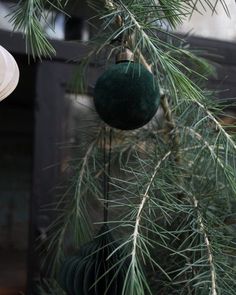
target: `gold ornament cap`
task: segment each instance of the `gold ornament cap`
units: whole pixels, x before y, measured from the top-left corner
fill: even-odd
[[[116,63],[119,63],[127,61],[129,62],[133,62],[134,60],[134,55],[132,51],[130,49],[126,48],[125,49],[121,51],[121,52],[117,54],[116,59]]]

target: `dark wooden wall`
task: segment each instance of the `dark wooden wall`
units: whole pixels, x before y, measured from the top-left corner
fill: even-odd
[[[8,290],[14,294],[19,288],[23,288],[26,282],[26,278],[28,249],[28,230],[30,206],[32,179],[33,138],[34,134],[34,100],[32,99],[35,95],[35,64],[31,67],[27,67],[27,58],[23,55],[18,55],[16,59],[23,77],[20,81],[16,91],[7,99],[0,103],[0,295],[8,294]],[[5,287],[3,292],[1,287]]]
[[[201,50],[206,52],[202,55],[210,60],[216,68],[216,72],[217,74],[215,78],[210,78],[208,83],[208,87],[214,90],[219,90],[219,95],[218,93],[219,98],[231,98],[236,97],[236,85],[235,80],[236,82],[236,43],[233,43],[216,40],[207,39],[194,37],[189,37],[188,40],[192,48]]]

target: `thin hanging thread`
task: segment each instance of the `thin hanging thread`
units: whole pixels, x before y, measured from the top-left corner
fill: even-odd
[[[110,127],[109,136],[109,143],[108,160],[107,158],[106,147],[107,139],[106,132],[106,128],[104,125],[103,149],[103,158],[104,156],[103,162],[104,168],[103,166],[104,172],[104,179],[103,183],[104,193],[104,220],[105,224],[108,220],[109,198],[110,184],[111,167],[111,163],[112,143],[112,130]]]

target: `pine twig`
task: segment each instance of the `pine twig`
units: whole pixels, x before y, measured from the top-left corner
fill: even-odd
[[[217,286],[216,282],[217,280],[215,267],[213,261],[213,255],[209,238],[207,234],[207,232],[204,225],[203,219],[198,209],[198,200],[193,195],[194,206],[197,210],[198,214],[198,220],[201,232],[202,232],[207,249],[208,256],[208,260],[210,265],[211,271],[211,295],[218,295],[217,290]]]
[[[196,102],[200,108],[204,110],[210,119],[214,122],[216,126],[224,135],[233,147],[235,150],[236,152],[236,145],[233,139],[232,138],[225,130],[222,126],[216,119],[208,109],[205,108],[203,104],[196,100]]]
[[[184,129],[186,130],[199,141],[201,141],[209,151],[210,152],[212,156],[214,156],[215,159],[221,168],[224,169],[225,167],[221,160],[220,160],[218,156],[215,152],[214,150],[209,143],[205,140],[201,134],[197,132],[193,129],[189,127],[185,127]]]
[[[83,162],[80,173],[79,172],[77,187],[76,191],[80,190],[81,185],[83,180],[83,177],[85,170],[88,160],[89,156],[91,153],[97,141],[97,137],[90,145],[84,157],[83,158]],[[78,210],[79,206],[77,203],[77,208]],[[77,197],[77,201],[78,203],[78,199]]]
[[[166,160],[166,158],[168,158],[171,153],[171,151],[169,151],[169,152],[165,154],[163,158],[158,162],[155,168],[151,178],[145,191],[145,192],[142,197],[142,201],[139,207],[139,209],[136,217],[134,233],[133,234],[134,239],[133,240],[132,259],[132,261],[134,261],[136,253],[137,245],[137,241],[139,233],[139,228],[141,220],[141,215],[145,205],[149,197],[149,195],[148,194],[154,179],[162,162]]]
[[[81,209],[80,207],[81,197],[79,194],[83,180],[88,160],[98,139],[97,137],[89,146],[85,155],[82,161],[82,166],[77,179],[76,187],[74,195],[74,198],[70,201],[70,205],[68,210],[61,215],[51,224],[47,230],[48,233],[52,231],[52,236],[51,241],[47,247],[47,252],[51,254],[50,249],[56,248],[57,250],[54,257],[52,265],[52,273],[56,274],[56,268],[61,254],[62,248],[67,230],[73,216],[76,216],[77,219],[81,214]],[[62,225],[59,230],[55,232],[55,229],[58,224]],[[64,194],[63,199],[68,195]],[[62,205],[62,200],[58,203]],[[55,206],[58,210],[59,205]],[[91,233],[87,232],[85,233],[88,235]],[[88,223],[88,219],[84,221]]]
[[[180,161],[180,154],[179,147],[180,143],[179,136],[174,119],[172,113],[168,100],[167,96],[166,95],[162,95],[161,100],[161,105],[163,109],[165,118],[167,122],[168,126],[168,135],[170,139],[172,139],[173,144],[172,146],[175,150],[175,159],[176,163],[179,163]]]
[[[137,48],[136,52],[135,52],[138,57],[139,60],[147,70],[151,73],[152,73],[152,65],[148,64],[148,63],[145,58],[141,51],[138,49]]]

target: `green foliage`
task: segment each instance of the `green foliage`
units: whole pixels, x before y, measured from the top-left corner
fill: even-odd
[[[91,40],[92,50],[80,65],[82,70],[78,74],[77,84],[85,90],[83,70],[89,62],[106,54],[105,63],[109,64],[117,51],[123,46],[128,46],[133,50],[136,60],[151,68],[164,93],[169,97],[169,102],[163,98],[162,105],[164,112],[147,126],[132,132],[114,131],[112,157],[113,168],[111,181],[110,218],[109,225],[120,243],[119,250],[123,249],[128,254],[130,261],[124,284],[123,295],[161,294],[166,295],[235,295],[236,284],[235,249],[236,144],[234,139],[221,125],[218,120],[223,111],[222,106],[205,89],[206,74],[214,72],[205,59],[198,57],[182,40],[172,35],[172,31],[165,26],[176,27],[185,18],[191,17],[193,11],[209,7],[216,14],[217,5],[222,5],[229,15],[225,1],[135,0],[124,0],[104,1],[87,0],[88,4],[96,11],[100,26],[96,36]],[[103,151],[101,147],[102,129],[99,123],[92,137],[88,136],[80,150],[79,158],[72,163],[75,168],[75,177],[56,206],[57,217],[49,229],[45,249],[46,262],[50,267],[50,276],[57,276],[58,270],[67,252],[68,236],[72,247],[76,249],[90,239],[102,221],[101,215],[96,215],[96,227],[92,225],[89,218],[91,210],[102,211],[104,196],[100,179],[103,172]],[[38,0],[20,2],[11,19],[18,28],[23,28],[34,56],[52,53],[52,49],[44,36],[39,22],[43,14],[43,2]],[[117,23],[121,15],[121,21]]]
[[[56,51],[50,43],[45,35],[42,24],[44,23],[48,23],[48,15],[50,10],[62,11],[66,4],[66,2],[57,0],[56,1],[40,0],[21,0],[14,6],[11,15],[10,21],[14,26],[14,30],[20,30],[25,34],[26,38],[26,48],[27,52],[31,54],[34,59],[37,57],[50,57],[51,55],[55,55]],[[53,30],[53,23],[48,25],[52,26],[51,27]]]
[[[176,127],[169,132],[167,128],[162,128],[163,118],[159,118],[147,127],[131,132],[114,131],[112,159],[113,166],[109,206],[110,210],[110,226],[114,235],[120,242],[119,250],[123,248],[130,258],[130,261],[123,290],[123,295],[158,294],[194,294],[201,295],[234,294],[236,273],[235,264],[235,213],[233,209],[235,205],[235,144],[232,139],[219,124],[213,116],[221,114],[221,105],[214,104],[215,109],[214,114],[207,109],[213,106],[209,98],[209,105],[202,105],[193,101],[178,100],[178,105],[172,101],[171,109]],[[80,178],[81,188],[80,195],[89,197],[89,203],[102,211],[103,201],[102,187],[96,176],[101,175],[103,162],[102,151],[99,145],[92,145],[82,162],[86,159],[86,173]],[[79,234],[73,223],[70,233],[73,242]],[[173,131],[178,137],[178,147],[173,146]],[[96,219],[97,224],[102,224],[101,214]],[[98,138],[103,136],[99,127],[98,128]],[[83,210],[92,207],[82,205]],[[176,153],[180,155],[176,162]],[[77,161],[80,168],[81,161]],[[84,244],[81,238],[80,245]],[[78,248],[75,242],[74,249]],[[54,245],[54,251],[58,247]]]
[[[197,56],[186,45],[182,40],[174,36],[171,31],[166,28],[170,23],[175,27],[187,16],[191,15],[194,7],[185,1],[161,1],[158,6],[153,0],[145,1],[107,1],[107,9],[102,9],[98,1],[89,0],[88,4],[99,12],[96,18],[100,19],[100,28],[92,42],[93,45],[98,44],[94,48],[93,53],[90,57],[98,56],[102,51],[107,50],[111,52],[106,55],[112,58],[114,50],[120,50],[120,46],[126,46],[130,47],[138,59],[142,62],[139,52],[141,52],[148,63],[152,67],[152,71],[158,73],[157,78],[165,93],[169,93],[174,100],[180,97],[187,99],[205,100],[201,89],[193,80],[204,78],[202,73],[211,71],[211,67],[204,59]],[[187,64],[182,61],[193,62],[199,66],[198,72],[185,65]],[[123,22],[121,26],[115,24],[119,16],[122,16]],[[119,38],[123,40],[121,44],[113,44],[113,41]],[[167,5],[168,5],[168,19],[165,14]]]

